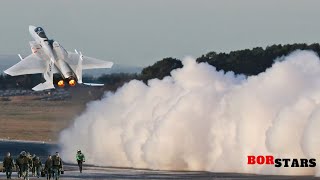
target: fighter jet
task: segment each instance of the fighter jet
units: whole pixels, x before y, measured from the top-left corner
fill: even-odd
[[[62,75],[57,84],[59,87],[63,87],[66,85],[71,86],[75,86],[77,83],[86,85],[95,86],[100,86],[104,84],[84,83],[82,81],[82,70],[86,69],[109,68],[113,67],[113,63],[111,62],[100,60],[82,55],[82,53],[75,50],[75,52],[68,52],[56,41],[48,39],[42,27],[29,26],[29,31],[34,40],[29,42],[31,48],[32,54],[24,58],[19,54],[21,61],[3,72],[7,74],[14,76],[29,74],[33,74],[42,73],[45,80],[45,82],[39,84],[31,89],[38,91],[55,88],[53,80],[53,74],[58,73]]]

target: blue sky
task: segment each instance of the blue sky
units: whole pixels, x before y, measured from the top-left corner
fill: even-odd
[[[155,0],[38,0],[0,0],[0,34],[0,54],[14,54],[19,53],[26,55],[31,53],[28,41],[32,40],[28,32],[28,25],[42,26],[49,37],[57,41],[68,50],[73,51],[74,48],[82,51],[85,55],[107,60],[111,60],[119,64],[142,66],[150,65],[159,60],[166,57],[182,58],[186,56],[198,57],[210,51],[225,52],[259,46],[265,47],[272,44],[301,43],[312,43],[320,41],[320,16],[319,9],[320,1],[312,0],[271,0],[265,1],[257,0]]]

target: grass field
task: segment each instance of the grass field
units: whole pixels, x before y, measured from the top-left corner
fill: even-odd
[[[63,129],[67,127],[73,122],[74,118],[78,115],[84,110],[87,100],[74,101],[70,100],[64,101],[44,101],[38,100],[38,98],[34,96],[12,96],[14,97],[9,97],[9,101],[0,101],[0,139],[13,139],[22,140],[45,141],[56,141],[58,137],[59,132]]]

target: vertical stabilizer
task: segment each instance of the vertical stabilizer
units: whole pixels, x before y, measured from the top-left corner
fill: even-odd
[[[82,68],[83,56],[81,52],[79,52],[79,57],[78,64],[76,69],[76,73],[75,71],[78,81],[79,84],[82,84],[82,70],[83,70]],[[78,53],[76,50],[77,54],[78,54]]]

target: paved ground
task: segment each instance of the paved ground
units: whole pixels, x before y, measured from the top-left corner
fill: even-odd
[[[91,180],[89,179],[114,180],[119,180],[142,179],[164,180],[177,179],[185,180],[192,179],[206,180],[213,179],[222,179],[226,180],[233,179],[237,180],[252,179],[267,179],[265,180],[274,179],[284,180],[293,179],[318,179],[314,177],[300,177],[278,176],[262,176],[242,174],[230,173],[223,173],[201,172],[177,172],[163,171],[141,170],[134,169],[112,168],[90,167],[86,167],[82,174],[78,172],[75,166],[67,166],[64,175],[61,175],[61,180],[77,180],[84,179]],[[5,179],[5,173],[0,173],[0,179]],[[18,179],[16,173],[14,173],[12,179]],[[35,180],[39,178],[31,177],[30,180]],[[47,178],[41,177],[39,179],[45,179]]]
[[[104,167],[86,166],[83,173],[81,175],[78,171],[77,166],[73,165],[65,165],[65,174],[61,176],[61,180],[98,179],[122,180],[135,179],[152,179],[156,180],[177,179],[201,179],[199,180],[215,179],[279,179],[283,180],[290,179],[319,179],[314,177],[301,177],[279,176],[271,176],[230,173],[199,172],[181,171],[158,171],[150,170],[134,169],[126,168]],[[51,152],[54,152],[57,148],[57,146],[53,144],[40,143],[26,142],[16,142],[0,141],[0,160],[2,160],[4,155],[8,151],[12,152],[14,155],[18,154],[21,150],[26,150],[41,156],[44,157]],[[0,173],[0,179],[6,179],[4,173]],[[17,179],[17,174],[13,172],[13,179]],[[31,177],[30,180],[39,179],[35,177]],[[47,178],[38,178],[40,179],[45,179]]]

